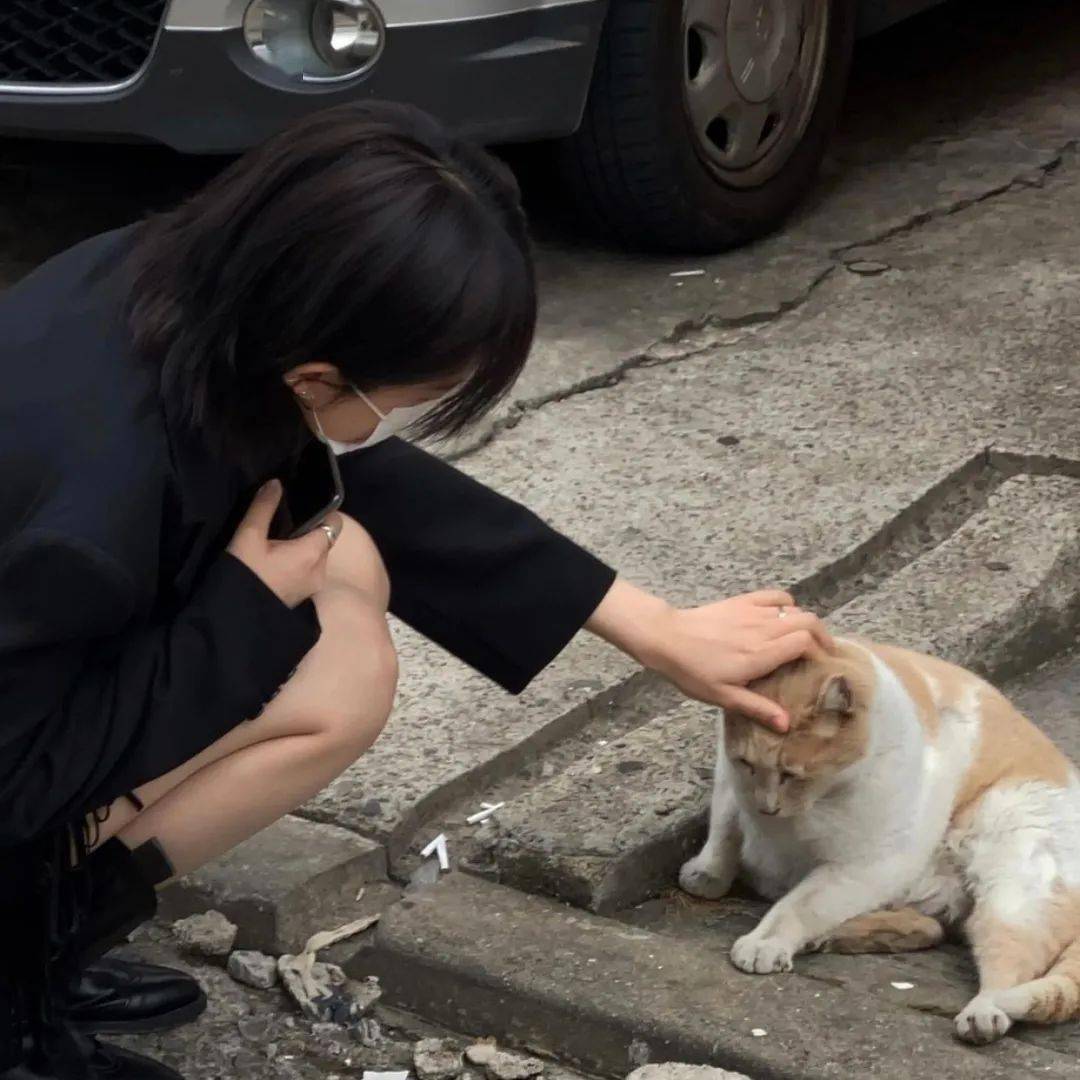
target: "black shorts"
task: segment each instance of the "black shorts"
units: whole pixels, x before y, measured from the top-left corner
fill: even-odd
[[[111,731],[92,731],[66,723],[62,716],[48,726],[0,746],[0,847],[22,843],[62,825],[73,824],[191,760],[246,719],[238,717],[235,724],[219,728],[196,716],[180,729],[149,724],[128,743],[119,743]]]

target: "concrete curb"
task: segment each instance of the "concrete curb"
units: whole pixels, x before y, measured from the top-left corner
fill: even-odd
[[[364,971],[378,974],[390,1002],[455,1029],[485,1035],[559,1057],[587,1070],[621,1078],[640,1063],[672,1060],[734,1069],[761,1080],[849,1080],[855,1062],[860,1077],[909,1080],[916,1061],[918,1074],[961,1080],[1008,1080],[1035,1074],[1056,1080],[1076,1075],[1072,1058],[1009,1039],[984,1052],[956,1043],[948,1020],[885,1004],[875,995],[849,993],[825,983],[800,977],[750,977],[735,971],[722,951],[652,933],[457,873],[430,888],[406,898],[381,921],[374,953],[364,956]]]
[[[385,849],[371,841],[334,826],[317,824],[287,816],[210,864],[166,887],[160,895],[159,916],[168,921],[213,909],[223,913],[241,928],[236,947],[275,954],[299,951],[313,933],[339,926],[392,904],[402,891],[387,880]],[[362,887],[366,891],[362,903],[356,900]]]
[[[1067,476],[1021,476],[1009,478],[987,494],[985,505],[947,538],[832,615],[834,628],[930,652],[998,677],[1010,677],[1037,664],[1073,640],[1080,621],[1080,481]],[[611,912],[640,902],[672,882],[679,865],[697,841],[705,821],[713,766],[715,710],[688,703],[593,751],[551,779],[514,800],[500,815],[491,849],[501,882],[527,890],[546,893],[598,912]]]

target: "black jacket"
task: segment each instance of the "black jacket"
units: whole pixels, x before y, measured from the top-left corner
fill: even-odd
[[[0,844],[21,842],[185,761],[241,721],[256,715],[319,637],[313,604],[289,609],[224,548],[253,493],[239,473],[211,457],[160,401],[156,371],[134,354],[123,318],[123,274],[118,272],[128,233],[122,230],[86,241],[50,261],[0,298]],[[612,571],[520,507],[417,448],[395,440],[342,458],[346,511],[368,528],[386,561],[391,580],[393,613],[512,692],[518,692],[555,656],[593,611],[614,580]]]

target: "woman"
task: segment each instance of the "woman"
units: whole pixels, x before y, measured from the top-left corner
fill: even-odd
[[[3,1077],[165,1078],[176,1074],[143,1057],[97,1044],[88,1033],[155,1030],[196,1016],[205,1003],[196,985],[176,972],[101,959],[106,951],[155,910],[155,886],[222,853],[314,795],[374,742],[391,711],[398,668],[385,617],[389,610],[515,694],[584,626],[700,699],[740,709],[780,727],[786,718],[744,684],[829,641],[818,621],[775,591],[681,612],[636,588],[527,512],[389,433],[425,411],[415,433],[455,434],[487,411],[512,387],[530,347],[536,315],[535,278],[514,181],[488,155],[448,137],[429,117],[401,107],[365,103],[326,113],[252,151],[181,208],[85,242],[53,259],[0,299],[4,388],[0,401],[0,828],[6,947],[1,995]],[[284,475],[327,445],[343,455],[344,510],[295,540],[269,538]]]

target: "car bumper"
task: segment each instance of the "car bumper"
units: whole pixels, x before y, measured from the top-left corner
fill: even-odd
[[[362,77],[329,86],[306,86],[291,82],[250,55],[241,28],[244,3],[173,0],[151,55],[139,74],[125,85],[101,90],[0,86],[0,131],[11,134],[155,141],[185,152],[229,153],[246,149],[306,114],[344,101],[379,98],[413,103],[435,114],[460,133],[489,144],[561,136],[574,131],[580,122],[608,0],[387,0],[383,8],[387,23],[386,47],[378,63]]]

